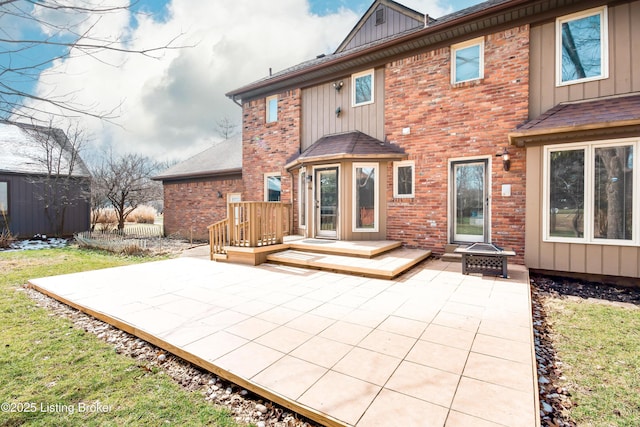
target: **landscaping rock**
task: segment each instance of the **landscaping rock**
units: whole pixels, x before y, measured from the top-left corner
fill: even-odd
[[[270,402],[266,403],[250,393],[177,357],[167,357],[163,350],[125,332],[59,302],[31,288],[22,289],[41,306],[51,311],[51,315],[61,316],[70,319],[78,329],[94,334],[102,340],[111,343],[117,353],[133,357],[140,361],[140,368],[148,375],[152,375],[155,367],[157,375],[167,374],[187,391],[200,391],[204,400],[214,405],[226,407],[235,418],[260,426],[279,427],[319,427],[319,425],[290,412],[286,412],[280,407]]]

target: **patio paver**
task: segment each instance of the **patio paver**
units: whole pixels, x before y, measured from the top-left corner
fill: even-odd
[[[395,280],[375,279],[265,264],[254,267],[187,258],[30,280],[34,288],[177,354],[187,360],[326,425],[373,426],[536,426],[538,418],[528,276],[525,267],[509,265],[510,279],[461,275],[461,266],[433,259]]]

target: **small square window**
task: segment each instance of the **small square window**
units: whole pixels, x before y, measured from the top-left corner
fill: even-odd
[[[413,161],[394,162],[394,198],[413,198],[415,194],[415,166]]]
[[[266,123],[276,122],[278,119],[278,100],[277,96],[271,96],[266,98]]]
[[[270,173],[265,175],[264,180],[265,188],[265,201],[272,202],[277,202],[281,201],[281,177],[279,173]]]
[[[561,85],[600,79],[608,77],[607,32],[607,8],[603,7],[560,18],[556,21],[557,81],[557,85]]]
[[[353,106],[357,106],[369,104],[374,102],[374,70],[369,70],[364,72],[352,75],[353,97]]]
[[[484,38],[479,38],[456,45],[452,46],[452,84],[456,84],[462,82],[480,79],[484,78]]]

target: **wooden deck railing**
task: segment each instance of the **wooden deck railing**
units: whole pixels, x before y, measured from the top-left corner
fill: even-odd
[[[225,246],[246,247],[258,247],[282,243],[284,236],[290,233],[289,229],[291,210],[291,205],[280,202],[230,202],[228,206],[227,218],[209,226],[211,258],[216,254],[226,254]]]

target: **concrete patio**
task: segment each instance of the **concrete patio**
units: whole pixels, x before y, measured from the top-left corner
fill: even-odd
[[[432,259],[393,281],[264,264],[254,267],[187,258],[177,259],[32,280],[30,284],[40,291],[148,341],[252,391],[328,426],[534,426],[538,425],[537,392],[527,269],[521,266],[509,266],[509,279],[461,275],[461,265]]]

